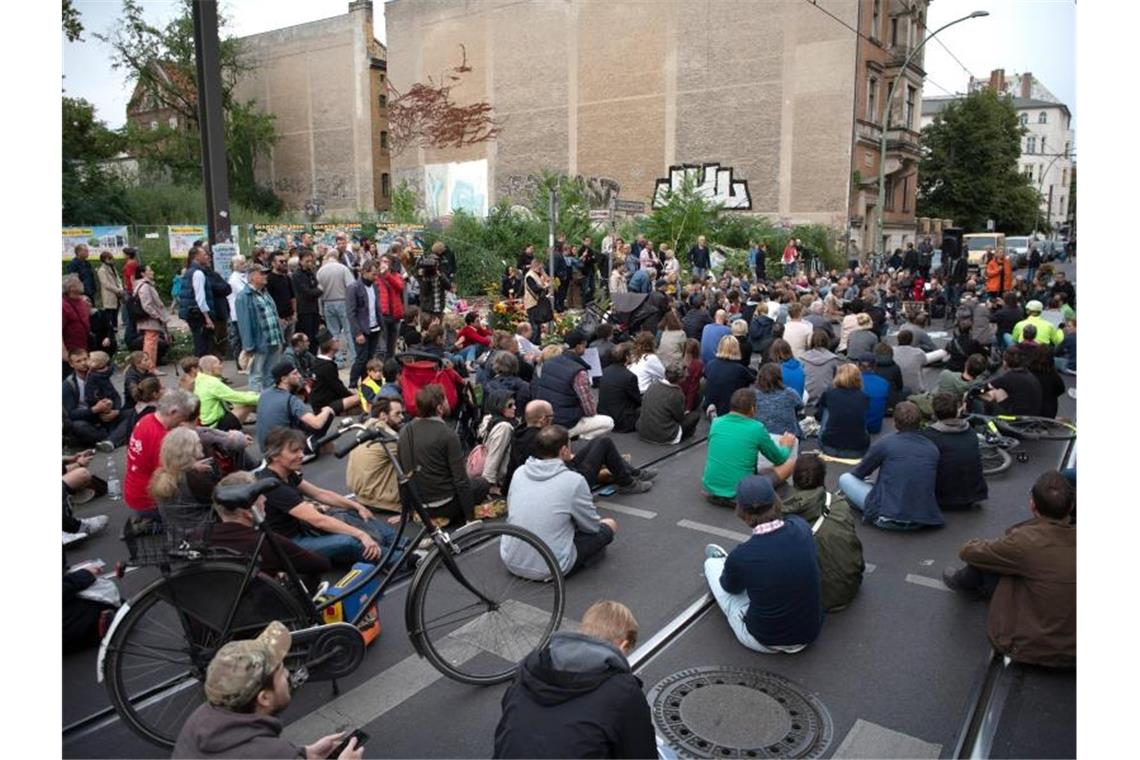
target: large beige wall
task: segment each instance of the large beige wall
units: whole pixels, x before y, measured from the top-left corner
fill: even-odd
[[[461,43],[472,68],[451,93],[460,104],[488,100],[505,126],[497,141],[453,151],[409,149],[392,158],[393,175],[421,185],[423,164],[488,158],[492,201],[541,169],[612,178],[620,183],[622,198],[648,200],[670,164],[718,162],[735,170],[735,179],[747,179],[755,212],[797,221],[844,224],[850,175],[856,35],[811,5],[798,0],[393,0],[385,5],[390,77],[398,91],[459,63]],[[820,5],[855,26],[859,0],[820,0]]]
[[[309,198],[320,198],[328,212],[375,209],[373,174],[372,95],[362,14],[348,13],[337,17],[242,38],[243,53],[255,68],[240,80],[234,92],[240,100],[254,100],[259,108],[276,115],[276,129],[280,138],[268,161],[258,162],[258,180],[271,186],[290,208],[301,208]]]

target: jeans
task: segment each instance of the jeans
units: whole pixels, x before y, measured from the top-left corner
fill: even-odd
[[[274,345],[269,345],[264,352],[253,353],[249,371],[249,389],[256,392],[260,392],[274,387],[275,383],[272,374],[273,367],[281,359],[282,347]]]
[[[710,590],[729,623],[731,630],[742,645],[753,651],[769,654],[784,653],[794,653],[803,650],[806,645],[768,647],[758,642],[745,625],[744,617],[749,608],[750,602],[747,592],[731,594],[724,590],[720,582],[726,559],[725,557],[706,558],[704,565],[704,571]]]
[[[603,557],[605,549],[614,539],[614,532],[607,524],[601,524],[598,531],[594,533],[588,533],[580,531],[575,531],[573,541],[576,551],[576,560],[566,575],[567,576],[581,569],[592,565]]]
[[[322,555],[334,562],[342,561],[346,563],[363,560],[363,546],[356,538],[343,534],[330,533],[316,536],[299,536],[292,539],[298,546]],[[375,517],[366,521],[360,518],[355,510],[339,508],[329,510],[326,514],[367,533],[381,548],[382,553],[395,539],[395,531],[383,520]],[[402,547],[393,553],[392,561],[398,561],[402,554]]]
[[[1035,281],[1038,269],[1037,267],[1028,267],[1026,274],[1026,279],[1029,283],[1033,283]]]
[[[200,358],[211,353],[213,337],[213,331],[207,329],[205,323],[204,317],[193,314],[186,320],[193,336],[194,355]]]
[[[355,356],[355,346],[352,337],[349,333],[349,327],[345,302],[341,300],[324,302],[324,317],[328,331],[335,337],[340,338],[341,348],[337,355],[337,361],[338,365],[345,363],[352,360]]]
[[[365,344],[354,343],[356,352],[350,371],[349,382],[349,387],[355,387],[360,379],[364,375],[367,362],[376,355],[382,336],[381,329],[365,334]]]
[[[794,277],[796,273],[796,264],[792,263],[792,264],[784,264],[785,276],[790,277]]]
[[[130,347],[137,336],[137,331],[134,320],[131,317],[125,303],[122,307],[122,322],[124,326],[124,345]]]
[[[867,497],[873,486],[865,481],[855,476],[851,473],[845,473],[840,476],[838,484],[839,489],[845,494],[852,505],[860,511],[863,511]]]
[[[583,306],[594,299],[596,284],[596,274],[594,270],[590,270],[585,276],[582,282],[582,286]]]
[[[693,266],[693,273],[694,277],[698,278],[703,282],[707,276],[708,272],[707,268]]]
[[[397,340],[399,336],[400,324],[400,320],[390,316],[382,316],[384,337],[383,342],[384,349],[380,354],[385,358],[395,357],[397,350]]]

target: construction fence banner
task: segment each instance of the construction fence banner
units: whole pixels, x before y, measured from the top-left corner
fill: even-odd
[[[294,245],[300,242],[301,234],[308,231],[306,225],[298,224],[256,224],[250,225],[252,242],[254,247],[260,247],[270,251],[279,250],[287,250],[290,245]]]
[[[173,259],[184,259],[195,242],[208,239],[208,231],[206,225],[181,225],[167,227],[170,254]],[[239,229],[231,225],[230,232],[230,240],[237,246]]]
[[[123,249],[129,245],[128,226],[115,226],[71,227],[62,228],[62,258],[66,260],[74,258],[74,250],[77,245],[84,244],[88,246],[91,258],[98,259],[99,254],[105,251],[110,251],[117,258],[123,258]]]
[[[228,280],[232,270],[232,259],[238,252],[238,246],[236,242],[216,243],[211,248],[213,268],[223,279]]]
[[[343,233],[347,235],[350,241],[359,241],[363,236],[363,225],[359,223],[344,223],[340,224],[330,223],[311,224],[311,231],[313,239],[313,245],[324,244],[334,248],[337,234]]]

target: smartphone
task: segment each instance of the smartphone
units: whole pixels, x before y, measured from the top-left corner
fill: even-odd
[[[369,740],[369,735],[361,729],[355,729],[340,742],[333,750],[328,757],[331,758],[338,758],[348,746],[350,741],[355,737],[357,741],[357,747],[361,747]]]

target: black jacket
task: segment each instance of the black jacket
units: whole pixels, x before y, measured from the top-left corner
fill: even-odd
[[[688,338],[700,340],[704,327],[713,322],[706,308],[703,307],[699,309],[692,309],[683,317],[683,326]]]
[[[314,273],[303,269],[298,269],[292,276],[292,282],[296,300],[296,311],[298,315],[305,314],[320,314],[319,300],[322,290],[319,286]]]
[[[614,432],[622,433],[635,431],[641,408],[642,400],[637,378],[624,364],[610,363],[603,371],[599,386],[598,403],[598,413],[610,416],[614,419]]]
[[[889,384],[889,393],[887,401],[887,411],[891,411],[900,400],[903,387],[903,378],[900,367],[894,362],[893,358],[876,356],[876,363],[873,373],[887,380]],[[912,393],[917,393],[919,389],[910,389]]]
[[[334,400],[346,398],[352,394],[344,385],[341,379],[335,362],[322,357],[318,357],[313,361],[312,372],[314,380],[309,395],[309,404],[318,415],[323,407],[331,405]]]
[[[939,450],[935,492],[940,509],[961,509],[984,500],[988,497],[988,487],[983,474],[977,435],[965,420],[943,420],[923,430],[923,434],[935,443]]]
[[[637,430],[640,438],[653,443],[672,444],[685,417],[684,393],[681,388],[675,385],[662,382],[655,382],[647,389],[637,426]]]
[[[639,679],[633,675],[626,659],[614,645],[578,633],[557,632],[545,647],[528,655],[502,701],[503,712],[495,731],[494,758],[656,758],[657,752],[650,710]]]

